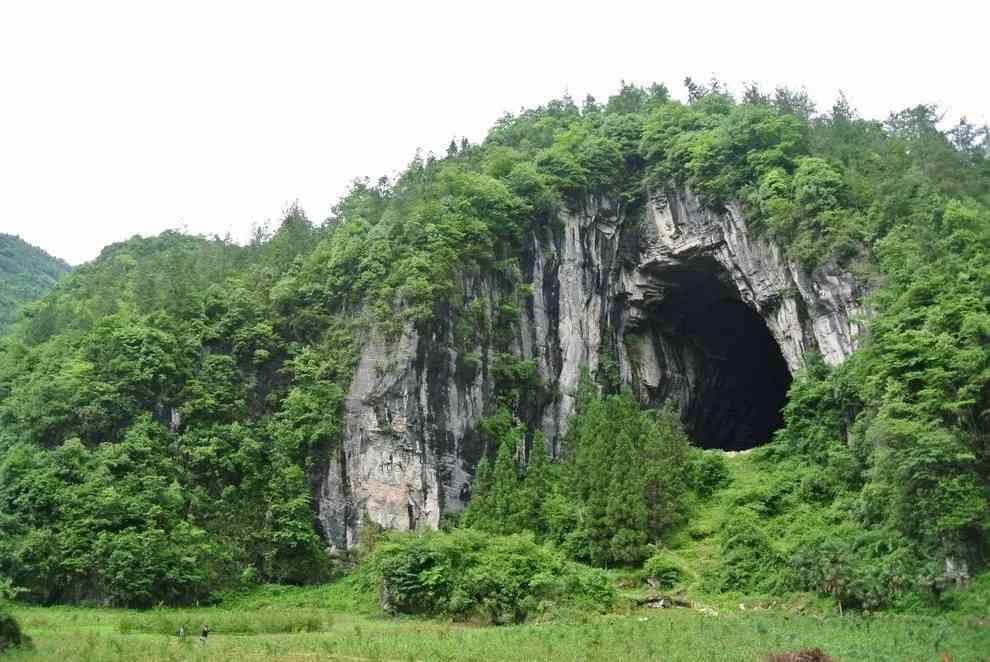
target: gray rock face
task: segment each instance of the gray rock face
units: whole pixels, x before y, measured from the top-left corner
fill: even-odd
[[[535,361],[548,396],[526,404],[528,422],[543,430],[548,452],[555,454],[573,408],[582,368],[594,371],[608,362],[646,404],[675,403],[690,433],[703,445],[737,450],[763,442],[779,422],[778,410],[791,375],[805,353],[817,350],[830,365],[843,361],[856,346],[861,294],[849,274],[832,265],[807,273],[772,243],[751,233],[737,205],[719,213],[705,209],[692,193],[681,191],[654,196],[638,218],[627,218],[608,200],[589,201],[584,210],[560,213],[558,227],[527,238],[521,274],[532,290],[513,329],[512,354]],[[467,500],[473,468],[484,451],[477,432],[478,421],[495,410],[490,347],[472,348],[481,358],[478,369],[464,370],[449,320],[439,319],[426,337],[410,329],[396,342],[373,337],[366,343],[345,404],[345,432],[342,446],[321,475],[317,493],[318,514],[328,545],[337,550],[353,545],[363,518],[392,529],[436,528],[442,513],[459,511]],[[465,302],[479,299],[490,313],[499,295],[493,278],[483,276],[464,279]]]

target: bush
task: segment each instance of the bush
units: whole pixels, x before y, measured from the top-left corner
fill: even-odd
[[[730,475],[728,466],[722,453],[717,451],[703,450],[693,453],[690,463],[691,483],[694,490],[700,497],[706,498],[730,482]]]
[[[721,562],[719,570],[720,589],[724,591],[739,590],[770,590],[781,587],[784,564],[781,555],[771,543],[769,538],[761,526],[755,513],[747,508],[736,508],[732,513],[729,520],[720,533],[720,550]]]
[[[688,572],[681,560],[669,553],[661,551],[655,554],[645,561],[642,572],[644,578],[655,580],[659,588],[670,589],[687,577]]]
[[[848,607],[874,610],[900,606],[931,604],[938,595],[940,571],[936,564],[926,562],[895,532],[883,529],[862,531],[856,527],[846,526],[819,534],[817,539],[810,537],[802,542],[792,559],[801,588],[832,596],[840,610]]]
[[[949,608],[959,613],[980,617],[986,616],[986,607],[990,602],[990,570],[985,569],[982,573],[974,578],[966,589],[948,591],[944,596],[944,604]]]
[[[479,618],[492,623],[523,622],[531,613],[567,603],[585,607],[608,608],[614,600],[614,593],[604,573],[566,560],[561,553],[537,544],[531,535],[492,536],[478,531],[458,529],[450,533],[391,534],[379,547],[370,560],[381,579],[381,604],[386,609],[395,612],[461,618]]]

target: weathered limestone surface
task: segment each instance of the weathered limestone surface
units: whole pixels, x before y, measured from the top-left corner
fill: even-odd
[[[851,352],[860,329],[854,320],[860,313],[858,290],[849,274],[833,266],[820,268],[809,274],[793,261],[786,259],[777,245],[750,233],[741,210],[737,205],[730,206],[726,213],[719,214],[703,209],[698,199],[686,192],[657,198],[649,205],[644,233],[644,248],[635,269],[629,274],[631,301],[634,305],[649,294],[652,273],[708,257],[714,258],[723,271],[718,276],[728,277],[740,299],[759,313],[776,341],[791,371],[798,367],[802,355],[809,350],[818,350],[828,364],[839,364]]]
[[[533,288],[514,330],[513,353],[536,361],[549,397],[531,404],[531,422],[543,429],[548,452],[554,453],[573,408],[582,366],[595,370],[605,349],[615,357],[621,379],[632,385],[645,403],[676,402],[690,430],[692,422],[711,419],[737,437],[747,434],[746,422],[736,423],[733,410],[717,410],[718,395],[741,388],[736,375],[722,367],[729,359],[717,333],[706,333],[689,324],[710,310],[756,311],[792,372],[806,352],[817,350],[830,365],[841,362],[856,345],[861,294],[849,274],[830,264],[808,274],[773,244],[750,233],[740,208],[732,205],[722,214],[705,209],[692,193],[681,191],[653,196],[644,214],[627,219],[607,200],[590,201],[584,210],[561,213],[561,228],[527,239],[522,276]],[[490,357],[482,346],[473,349],[483,358],[479,370],[461,371],[450,325],[441,319],[427,338],[410,330],[396,342],[371,337],[366,344],[345,403],[345,433],[341,450],[327,462],[317,490],[318,513],[328,545],[339,550],[353,545],[363,517],[389,528],[437,527],[441,513],[459,511],[468,495],[472,471],[482,452],[476,429],[479,419],[494,412]],[[466,299],[482,298],[490,311],[497,289],[485,277],[464,280]]]

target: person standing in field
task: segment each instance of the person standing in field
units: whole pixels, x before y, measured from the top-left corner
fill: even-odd
[[[209,628],[207,624],[203,624],[202,628],[201,633],[200,641],[204,644],[206,643],[209,633]]]

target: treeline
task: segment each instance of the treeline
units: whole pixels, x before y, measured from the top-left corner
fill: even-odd
[[[363,339],[372,328],[393,336],[409,323],[426,330],[440,317],[454,328],[461,370],[490,369],[498,395],[483,429],[492,456],[482,464],[464,524],[488,531],[533,531],[537,539],[597,565],[637,564],[678,527],[702,486],[656,465],[691,466],[693,455],[669,414],[641,414],[625,395],[585,396],[558,461],[546,464],[525,407],[544,391],[533,365],[512,356],[507,332],[532,291],[519,266],[526,235],[549,241],[558,230],[557,212],[603,196],[619,206],[626,223],[637,223],[650,195],[671,187],[688,186],[714,209],[739,203],[750,222],[808,268],[829,260],[843,263],[874,290],[864,348],[837,371],[811,362],[792,388],[783,431],[767,453],[772,466],[787,464],[818,488],[798,489],[786,480],[771,508],[738,503],[745,529],[727,538],[724,559],[748,570],[725,576],[722,586],[808,587],[830,592],[842,576],[849,586],[881,583],[876,569],[899,558],[897,588],[859,603],[885,605],[927,582],[935,591],[947,555],[977,568],[986,549],[990,390],[988,241],[990,185],[987,130],[964,122],[943,131],[936,108],[918,105],[880,122],[860,118],[844,99],[821,114],[801,92],[748,90],[737,100],[720,85],[688,82],[689,102],[674,102],[664,86],[625,86],[607,101],[562,99],[499,120],[482,144],[454,143],[445,158],[417,157],[397,180],[358,181],[325,222],[317,227],[292,208],[273,234],[260,233],[249,246],[173,233],[117,244],[64,279],[51,295],[29,306],[0,345],[0,571],[36,601],[106,600],[131,606],[205,599],[214,589],[258,582],[313,582],[326,577],[330,565],[316,525],[308,479],[339,441],[341,404]],[[768,536],[781,521],[824,511],[801,562]],[[492,276],[498,290],[490,303],[469,296],[464,279],[480,273]],[[779,583],[765,576],[773,568],[786,568]]]

